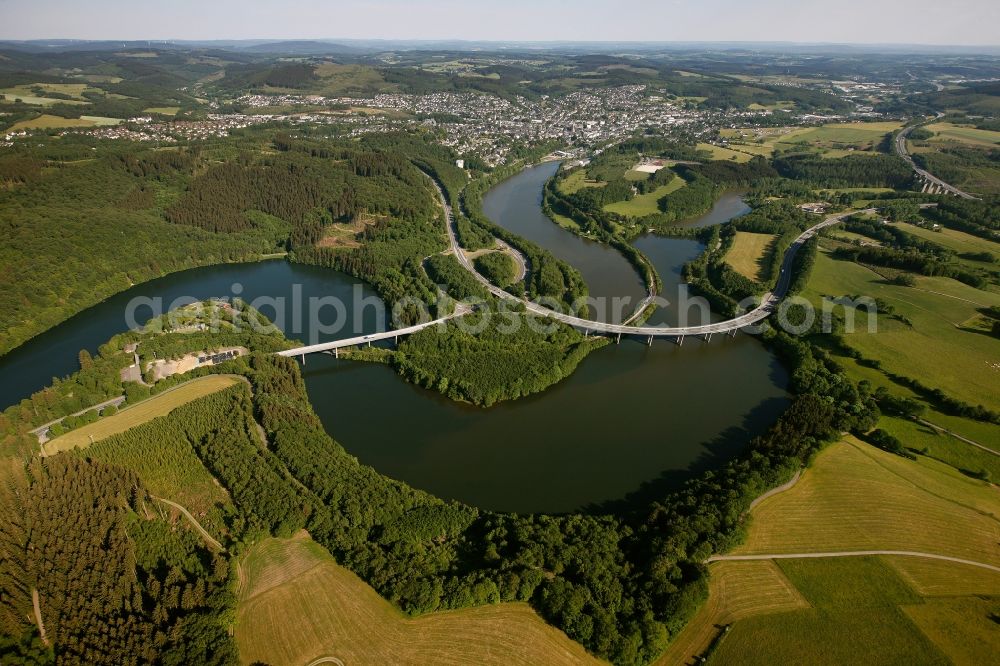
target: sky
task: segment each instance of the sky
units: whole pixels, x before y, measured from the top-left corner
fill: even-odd
[[[1000,46],[1000,0],[737,0],[317,0],[0,0],[0,39],[74,38],[79,39],[366,39],[450,39],[516,41],[758,41],[963,45]]]

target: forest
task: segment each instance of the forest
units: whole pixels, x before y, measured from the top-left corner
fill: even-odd
[[[845,429],[866,429],[877,413],[872,397],[843,378],[834,364],[805,342],[772,331],[765,336],[792,368],[793,405],[780,421],[725,468],[672,491],[651,482],[623,500],[589,513],[559,516],[495,514],[436,499],[366,468],[330,439],[312,409],[296,361],[258,352],[228,363],[221,371],[243,374],[249,382],[199,400],[94,448],[30,464],[22,483],[80,513],[80,530],[92,527],[86,506],[121,507],[98,515],[121,540],[122,560],[94,562],[86,556],[66,555],[64,561],[89,565],[88,583],[122,599],[89,620],[77,610],[45,624],[60,656],[87,655],[95,662],[134,663],[155,651],[166,664],[171,653],[206,663],[228,663],[233,657],[230,641],[219,622],[233,602],[223,582],[229,575],[226,559],[205,549],[184,530],[170,532],[149,516],[147,482],[169,490],[190,475],[193,455],[220,484],[233,504],[209,520],[230,551],[237,552],[266,534],[286,535],[303,526],[338,558],[406,612],[419,613],[506,600],[523,600],[595,654],[621,664],[646,663],[654,658],[704,599],[706,572],[700,562],[709,554],[734,544],[742,533],[739,517],[754,496],[785,478],[830,437]],[[447,387],[434,386],[454,397],[483,405],[538,390],[572,370],[589,346],[604,343],[557,325],[542,339],[529,335],[515,354],[508,345],[493,345],[495,326],[467,341],[465,332],[451,326],[443,331],[428,329],[402,343],[395,364],[425,386],[449,377]],[[19,652],[37,648],[22,610],[31,599],[22,582],[36,580],[20,572],[23,532],[19,510],[3,511],[0,597],[14,609],[1,617],[2,631]],[[117,638],[102,635],[100,655],[88,642],[91,621],[129,628]],[[87,586],[72,589],[61,605],[87,609]],[[74,575],[59,556],[45,572],[46,581]],[[475,352],[475,362],[455,367],[454,344]],[[157,443],[177,438],[189,447],[182,457]],[[46,539],[56,532],[42,520],[31,538]],[[53,492],[63,476],[81,490]],[[23,432],[17,412],[10,414],[12,430]],[[103,473],[113,474],[121,485],[101,481]],[[258,422],[269,447],[258,446]],[[93,504],[80,500],[83,496],[108,497]],[[198,483],[189,480],[183,487],[197,494]],[[44,609],[53,603],[43,586]],[[24,463],[7,456],[14,471]],[[51,506],[52,516],[72,510]],[[160,349],[172,348],[168,332]]]

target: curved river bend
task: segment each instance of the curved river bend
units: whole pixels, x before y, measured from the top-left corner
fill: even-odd
[[[659,476],[678,483],[696,471],[722,464],[740,450],[749,437],[773,421],[786,405],[786,372],[760,343],[742,334],[734,338],[718,336],[709,344],[691,339],[681,347],[668,342],[612,344],[588,356],[573,375],[544,393],[485,410],[448,401],[439,394],[404,383],[388,366],[341,361],[322,355],[309,356],[303,373],[312,403],[329,432],[363,463],[423,490],[486,508],[522,512],[559,512],[618,498]],[[325,269],[271,261],[257,264],[227,265],[190,270],[140,285],[87,310],[0,359],[0,404],[9,405],[52,380],[75,370],[78,349],[91,349],[125,328],[123,309],[133,296],[162,296],[166,303],[179,296],[202,298],[233,295],[232,284],[241,283],[242,297],[251,302],[259,296],[292,298],[298,288],[302,298],[334,294],[350,302],[357,294],[370,299],[373,292],[346,275]],[[594,294],[643,296],[644,288],[631,266],[614,250],[579,238],[559,228],[540,212],[541,186],[554,169],[551,164],[526,170],[490,192],[483,204],[494,221],[534,240],[580,269]],[[702,250],[698,241],[646,236],[635,241],[659,270],[670,299],[680,285],[680,267]],[[363,331],[375,331],[378,324],[374,309],[364,311]],[[672,307],[655,313],[652,323],[677,321]],[[311,338],[309,328],[285,333],[305,341]]]

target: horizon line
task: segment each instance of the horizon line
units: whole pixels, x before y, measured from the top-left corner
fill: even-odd
[[[250,42],[271,43],[294,42],[336,43],[351,42],[420,43],[429,44],[447,42],[471,44],[560,45],[574,44],[631,45],[692,45],[703,44],[817,46],[925,47],[974,49],[979,48],[1000,49],[1000,44],[962,44],[946,42],[882,42],[759,40],[723,40],[701,39],[666,40],[562,39],[541,40],[439,37],[434,38],[390,37],[224,37],[202,38],[150,38],[134,37],[130,38],[112,37],[91,38],[77,37],[32,37],[24,38],[0,37],[0,43],[61,42],[93,43],[102,42],[140,42],[170,44],[223,42]]]

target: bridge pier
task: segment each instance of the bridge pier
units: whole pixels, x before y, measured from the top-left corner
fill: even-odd
[[[735,338],[738,331],[738,329],[735,329],[735,328],[730,331],[730,337],[731,337]]]
[[[620,344],[621,338],[621,334],[620,331],[617,335],[616,343],[619,344]]]
[[[335,358],[339,359],[339,348],[334,348],[334,354]]]
[[[371,348],[372,344],[371,340],[369,340],[367,344],[368,347]]]
[[[683,344],[684,339],[684,335],[680,335],[677,339],[676,338],[678,346],[682,346]]]
[[[303,366],[306,364],[306,356],[307,355],[303,354],[301,356],[301,362]]]
[[[651,335],[650,335],[647,342],[647,346],[651,346],[653,340],[653,336]]]
[[[710,342],[711,337],[712,333],[710,332],[705,334],[705,341],[708,342]]]

